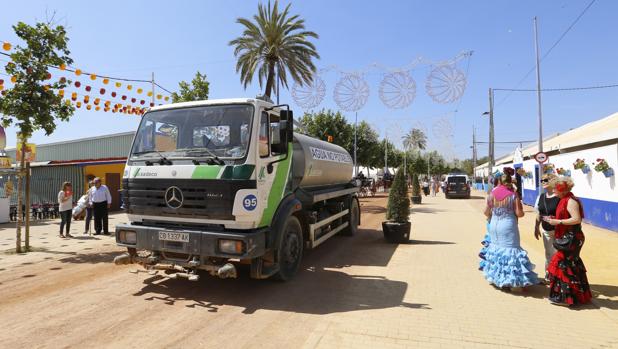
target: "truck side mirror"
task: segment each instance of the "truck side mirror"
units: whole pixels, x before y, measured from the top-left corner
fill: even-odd
[[[280,111],[280,116],[282,121],[282,125],[281,129],[283,133],[284,129],[287,133],[285,138],[286,142],[291,142],[293,139],[293,124],[294,126],[293,117],[293,111],[288,109],[285,109]],[[283,123],[285,120],[285,128]],[[283,136],[282,139],[284,139]]]

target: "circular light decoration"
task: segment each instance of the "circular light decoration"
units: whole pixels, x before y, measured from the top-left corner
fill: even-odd
[[[302,108],[306,110],[314,108],[318,106],[322,102],[325,97],[326,93],[326,86],[324,81],[318,75],[313,76],[312,83],[302,85],[295,83],[292,89],[292,96],[296,104]]]
[[[429,96],[437,103],[446,104],[454,102],[458,100],[462,97],[466,87],[467,82],[465,74],[453,64],[449,64],[447,65],[441,65],[433,68],[426,80],[426,89]]]
[[[381,100],[388,108],[395,109],[401,109],[410,105],[413,101],[416,95],[416,84],[414,80],[408,72],[395,72],[389,74],[384,77],[380,85],[379,92],[379,96]]]
[[[350,74],[342,77],[337,83],[334,89],[334,99],[336,103],[342,110],[349,111],[358,111],[365,105],[368,99],[370,91],[367,82],[358,75],[354,74]]]
[[[433,133],[436,138],[450,138],[453,134],[453,130],[452,126],[450,122],[447,118],[442,118],[433,123],[432,128]]]

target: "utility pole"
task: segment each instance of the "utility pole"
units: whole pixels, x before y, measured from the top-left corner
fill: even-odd
[[[494,160],[494,121],[493,117],[494,111],[494,97],[493,90],[491,87],[489,90],[489,153],[488,174],[488,178],[493,172]],[[491,188],[493,184],[491,182],[489,186]]]
[[[152,72],[151,86],[152,88],[151,93],[152,91],[152,99],[151,103],[153,104],[154,107],[155,99],[155,83],[154,72]]]
[[[385,131],[385,165],[384,174],[385,172],[385,175],[388,170],[388,158],[387,154],[388,148],[388,140],[387,131]]]
[[[358,173],[357,156],[357,112],[355,112],[355,116],[354,135],[354,177],[357,177]],[[279,98],[279,94],[277,94],[277,98]]]
[[[535,15],[534,20],[535,48],[536,58],[536,68],[537,88],[538,110],[538,133],[539,131],[538,140],[538,152],[543,152],[543,143],[542,120],[542,115],[541,92],[540,69],[539,48],[538,37],[537,18]],[[537,187],[542,189],[541,182],[542,164],[539,164],[539,174],[537,180]]]
[[[475,129],[474,125],[473,124],[473,128],[472,143],[473,143],[472,148],[472,155],[473,175],[472,173],[473,178],[476,177],[476,172],[475,172],[477,160],[476,142]]]

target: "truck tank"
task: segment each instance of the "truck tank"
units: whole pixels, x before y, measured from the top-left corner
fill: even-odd
[[[353,175],[353,162],[349,153],[343,148],[337,145],[323,141],[301,134],[295,133],[293,144],[293,162],[292,167],[293,177],[293,181],[296,187],[300,187],[304,189],[315,190],[320,188],[349,183]]]

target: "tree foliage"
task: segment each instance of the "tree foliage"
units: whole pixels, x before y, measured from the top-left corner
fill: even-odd
[[[425,150],[427,143],[427,138],[423,131],[414,127],[410,132],[403,137],[403,142],[404,150],[407,151],[411,150],[413,151],[418,150],[416,151]]]
[[[419,181],[419,174],[414,173],[412,177],[412,196],[421,196],[421,189]]]
[[[408,189],[403,169],[399,169],[396,174],[391,188],[390,188],[387,208],[386,219],[394,222],[403,223],[409,221],[410,207],[410,200],[408,196]]]
[[[326,141],[330,140],[328,136],[332,137],[332,143],[339,145],[349,151],[350,146],[353,142],[353,127],[348,123],[346,119],[339,111],[325,110],[324,109],[315,113],[307,113],[301,118],[300,122],[305,128],[308,134],[313,137]]]
[[[195,76],[190,83],[183,81],[179,82],[179,92],[172,93],[172,99],[173,103],[194,101],[207,100],[209,95],[209,83],[206,74],[201,74],[198,70]]]
[[[298,16],[289,14],[291,4],[287,5],[281,12],[276,0],[272,6],[269,0],[267,7],[263,4],[258,4],[258,13],[253,16],[253,20],[238,17],[237,22],[243,26],[244,30],[241,36],[231,41],[229,45],[234,46],[234,54],[237,58],[236,70],[245,88],[251,83],[257,71],[260,88],[265,84],[265,96],[270,97],[276,83],[275,77],[282,84],[284,88],[288,88],[288,71],[294,82],[301,85],[311,83],[316,69],[312,59],[320,59],[315,46],[309,39],[313,38],[317,40],[318,36],[315,32],[305,30],[305,21]]]
[[[42,129],[48,136],[56,129],[56,120],[67,121],[75,110],[70,103],[63,103],[61,95],[55,92],[66,87],[69,82],[65,80],[50,82],[49,67],[67,66],[72,63],[67,46],[68,40],[65,29],[61,26],[52,27],[44,23],[37,23],[34,27],[20,22],[12,27],[17,36],[25,42],[25,46],[16,45],[14,52],[10,55],[11,61],[5,65],[5,71],[16,79],[13,87],[0,97],[0,112],[2,116],[2,126],[6,127],[15,124],[24,138],[29,138],[33,132]]]

